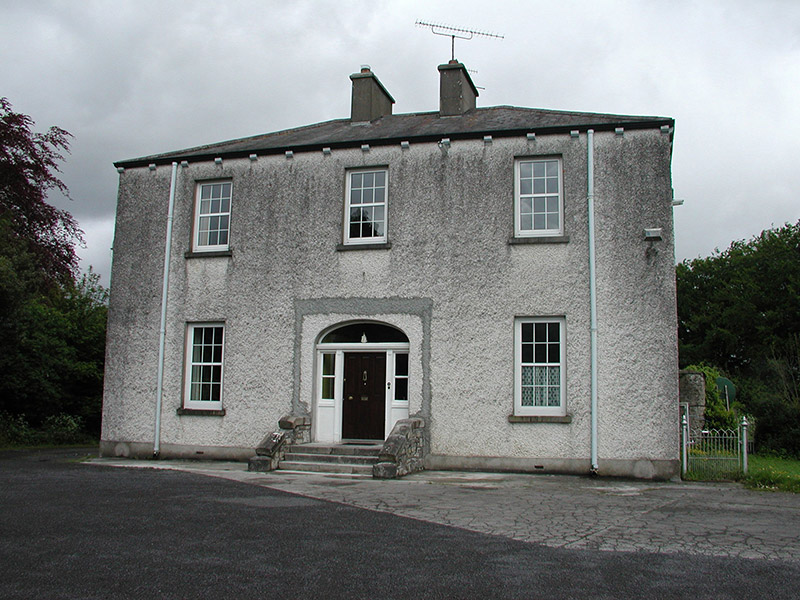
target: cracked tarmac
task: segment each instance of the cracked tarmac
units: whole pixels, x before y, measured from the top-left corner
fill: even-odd
[[[396,480],[377,480],[316,474],[250,473],[243,463],[179,461],[141,461],[122,459],[93,459],[86,464],[125,467],[172,469],[232,480],[317,499],[557,548],[590,549],[603,551],[671,554],[683,553],[707,556],[778,560],[800,563],[800,495],[777,492],[755,492],[733,483],[660,482],[595,479],[574,476],[477,473],[427,471]]]

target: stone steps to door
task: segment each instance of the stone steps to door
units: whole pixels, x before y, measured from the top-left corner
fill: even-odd
[[[278,470],[282,472],[301,473],[341,474],[370,477],[372,476],[373,469],[372,465],[358,465],[331,463],[298,462],[286,461],[281,461],[280,465]]]
[[[354,444],[333,445],[321,444],[295,444],[287,447],[283,459],[280,463],[278,469],[282,471],[341,474],[345,474],[357,476],[372,476],[372,467],[378,460],[381,444],[358,445]]]
[[[377,457],[382,447],[382,443],[358,444],[332,444],[311,443],[307,444],[294,444],[287,446],[286,452],[292,452],[306,454],[333,455],[346,455],[369,456]]]
[[[331,455],[314,453],[286,452],[284,456],[284,461],[295,462],[312,462],[327,463],[346,464],[371,465],[376,462],[376,456],[346,455]]]

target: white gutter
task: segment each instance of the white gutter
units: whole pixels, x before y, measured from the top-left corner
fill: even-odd
[[[593,139],[594,131],[590,128],[587,132],[587,188],[588,222],[589,270],[590,310],[590,358],[591,380],[591,473],[596,474],[598,470],[598,446],[597,442],[598,432],[597,359],[597,318],[596,295],[595,250],[594,205],[594,143]]]
[[[158,458],[160,453],[161,415],[162,407],[163,381],[165,346],[167,301],[168,292],[169,266],[171,251],[171,242],[173,223],[177,169],[178,163],[173,161],[172,166],[168,211],[163,274],[159,342],[159,349],[157,383],[155,416],[153,458]]]

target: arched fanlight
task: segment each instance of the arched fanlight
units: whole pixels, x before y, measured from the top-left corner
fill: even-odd
[[[322,339],[320,343],[376,343],[397,342],[408,343],[408,338],[403,332],[396,328],[382,323],[366,322],[368,323],[353,323],[339,327],[327,333]]]

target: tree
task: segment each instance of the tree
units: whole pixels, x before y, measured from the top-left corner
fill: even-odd
[[[60,172],[59,163],[64,160],[63,152],[69,152],[69,132],[54,126],[45,133],[32,132],[33,120],[26,115],[14,112],[8,98],[0,98],[0,219],[8,230],[6,234],[23,241],[36,260],[37,267],[47,283],[62,282],[75,276],[78,262],[74,245],[83,243],[82,232],[69,212],[55,208],[46,201],[48,192],[56,190],[69,197],[68,189],[56,174]]]
[[[776,341],[785,340],[800,332],[800,221],[794,225],[788,224],[781,228],[766,230],[751,240],[733,242],[729,248],[710,257],[684,261],[677,266],[678,308],[682,364],[698,363],[704,360],[728,371],[765,372],[768,367],[765,357],[769,355]]]
[[[740,399],[749,411],[757,417],[757,442],[774,450],[784,450],[800,456],[800,437],[790,433],[800,431],[800,404],[798,342],[800,334],[800,220],[797,224],[766,230],[751,240],[733,242],[727,250],[715,252],[712,256],[681,262],[676,268],[681,365],[704,363],[714,365],[733,377],[740,387]]]
[[[102,390],[107,309],[107,291],[99,285],[99,276],[91,271],[76,281],[62,285],[58,292],[29,297],[16,312],[12,337],[14,343],[5,347],[0,358],[0,409],[13,414],[25,414],[32,424],[39,425],[49,416],[64,414],[80,417],[92,431],[99,431]]]
[[[69,133],[55,126],[43,134],[33,132],[31,117],[13,112],[7,98],[0,100],[0,414],[25,415],[36,427],[62,414],[78,417],[95,432],[99,430],[106,319],[106,292],[99,283],[99,277],[91,271],[78,279],[75,246],[82,243],[82,233],[73,217],[66,211],[57,209],[47,203],[47,193],[55,190],[68,196],[68,189],[58,176],[59,165],[68,149]]]

